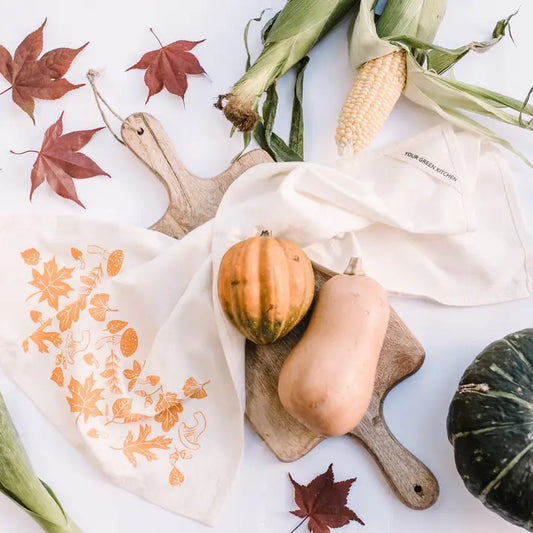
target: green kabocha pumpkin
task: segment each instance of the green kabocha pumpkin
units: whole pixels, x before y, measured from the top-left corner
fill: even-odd
[[[526,329],[507,336],[489,345],[465,371],[450,407],[447,422],[448,439],[454,445],[456,466],[468,490],[490,509],[508,521],[533,532],[533,329]]]
[[[221,262],[218,277],[218,295],[221,306],[226,316],[246,338],[257,344],[269,344],[284,336],[296,326],[306,314],[313,300],[315,285],[314,272],[310,261],[304,251],[292,241],[274,238],[266,231],[259,236],[250,238],[236,244],[227,251]]]

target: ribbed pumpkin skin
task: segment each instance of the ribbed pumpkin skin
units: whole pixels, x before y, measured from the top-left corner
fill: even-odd
[[[245,337],[257,344],[269,344],[284,336],[296,326],[305,315],[313,300],[315,284],[313,271],[311,263],[303,250],[292,242],[267,236],[260,236],[241,241],[228,250],[221,262],[218,278],[218,294],[222,309],[228,318]]]
[[[489,345],[465,371],[450,407],[447,422],[448,438],[454,447],[456,466],[468,490],[489,508],[510,522],[533,532],[533,329],[526,329],[507,336]]]

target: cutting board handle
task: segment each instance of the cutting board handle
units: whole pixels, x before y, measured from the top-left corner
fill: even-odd
[[[382,415],[378,401],[373,401],[362,422],[349,435],[362,442],[366,449],[373,455],[396,494],[405,505],[416,510],[425,510],[435,503],[439,494],[439,483],[431,471],[399,442],[391,433]]]
[[[121,135],[125,144],[158,178],[166,188],[169,198],[169,204],[165,214],[150,228],[180,239],[188,232],[214,217],[223,195],[236,178],[250,168],[260,163],[273,162],[268,153],[262,150],[255,150],[248,152],[236,161],[224,172],[210,179],[200,178],[189,172],[178,156],[170,139],[161,124],[149,113],[134,113],[123,122]]]

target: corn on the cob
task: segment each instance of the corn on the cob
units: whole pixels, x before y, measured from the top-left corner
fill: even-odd
[[[259,117],[256,108],[260,98],[272,84],[305,57],[312,48],[352,9],[358,10],[360,0],[290,0],[281,11],[270,29],[262,52],[255,62],[232,88],[228,94],[220,95],[216,107],[224,111],[226,117],[235,127],[244,132],[252,131],[256,127]]]
[[[346,155],[364,150],[371,142],[382,127],[404,90],[407,79],[407,53],[405,49],[395,44],[388,47],[388,52],[381,48],[379,56],[361,65],[347,100],[342,110],[337,127],[336,141],[340,155]],[[376,24],[374,26],[374,9],[376,2],[372,0],[361,0],[360,11],[353,30],[353,44],[357,50],[360,40],[367,48],[369,33],[378,40],[401,36],[409,36],[420,40],[432,42],[446,9],[447,0],[388,0]],[[365,27],[365,23],[369,23],[372,28]],[[361,18],[361,27],[357,26]]]
[[[341,112],[337,129],[336,140],[340,155],[355,154],[365,149],[371,142],[380,130],[396,104],[402,93],[406,83],[407,73],[406,50],[399,50],[386,55],[369,61],[360,67],[358,74]]]

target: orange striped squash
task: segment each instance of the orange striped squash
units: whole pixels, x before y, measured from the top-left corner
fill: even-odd
[[[257,344],[270,344],[288,333],[300,322],[307,312],[313,300],[315,285],[314,273],[310,260],[302,249],[293,242],[272,237],[269,232],[263,232],[260,236],[241,241],[229,249],[223,257],[218,274],[218,295],[221,306],[226,316],[246,338]]]

